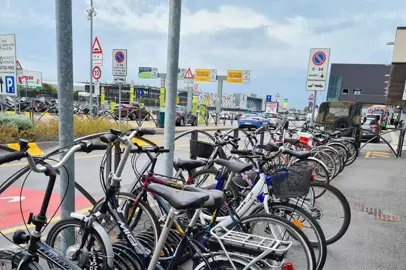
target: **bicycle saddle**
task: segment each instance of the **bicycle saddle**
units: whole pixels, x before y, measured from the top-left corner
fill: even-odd
[[[206,165],[207,162],[202,160],[182,159],[178,159],[178,160],[174,162],[175,167],[177,167],[177,168],[189,171],[203,166]]]
[[[298,139],[288,139],[290,138],[286,139],[283,141],[292,145],[294,145],[300,142],[299,141]]]
[[[216,189],[208,190],[197,187],[193,185],[187,185],[185,186],[184,186],[183,190],[193,192],[205,193],[209,195],[211,197],[204,203],[204,207],[212,207],[216,208],[220,207],[224,204],[225,200],[224,192]]]
[[[229,170],[235,173],[243,173],[243,172],[251,170],[253,166],[252,164],[243,163],[234,161],[231,161],[223,159],[218,159],[214,160],[214,162],[219,165],[226,167]]]
[[[151,183],[148,187],[148,191],[152,192],[160,196],[164,199],[173,207],[178,210],[194,209],[205,208],[205,202],[210,199],[210,194],[203,192],[193,192],[181,190],[169,187],[159,184]]]
[[[284,149],[282,152],[282,153],[290,155],[295,157],[299,159],[305,159],[311,156],[313,154],[309,151],[295,151],[288,149]]]

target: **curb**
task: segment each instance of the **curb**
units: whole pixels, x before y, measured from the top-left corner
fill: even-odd
[[[47,151],[58,146],[60,142],[56,141],[41,141],[37,142],[31,142],[28,144],[30,148],[29,147],[28,153],[32,155],[33,156],[40,156],[44,155]],[[234,126],[216,126],[218,127],[213,126],[215,127],[202,128],[202,130],[206,131],[229,130],[235,128]],[[3,145],[9,148],[18,151],[20,150],[19,144],[17,143],[10,143]],[[176,128],[175,133],[181,133],[194,130],[194,129],[187,128],[183,128],[181,129],[177,129]],[[144,146],[149,145],[144,142],[133,138],[133,142],[137,142],[140,146]],[[160,135],[164,134],[164,129],[162,128],[156,128],[156,134]],[[151,138],[151,141],[154,142],[153,138]],[[2,151],[1,149],[0,147],[0,151]]]

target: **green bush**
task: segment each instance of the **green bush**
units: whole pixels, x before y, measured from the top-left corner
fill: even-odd
[[[13,115],[1,114],[0,117],[0,125],[4,126],[8,126],[15,127],[19,130],[29,130],[33,128],[34,126],[31,120],[28,116],[22,115]]]

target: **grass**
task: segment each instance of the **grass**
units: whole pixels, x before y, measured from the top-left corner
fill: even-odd
[[[59,136],[59,121],[56,119],[51,119],[47,120],[44,120],[36,124],[34,128],[24,131],[19,131],[18,128],[11,126],[0,125],[0,143],[9,143],[16,142],[20,139],[26,139],[30,141],[38,141],[57,140]],[[92,120],[85,118],[82,119],[76,118],[74,120],[74,134],[75,138],[97,133],[106,132],[111,128],[115,128],[118,129],[118,126],[115,121],[107,119],[96,119]],[[130,125],[122,122],[120,129],[123,130],[128,130],[133,127]]]

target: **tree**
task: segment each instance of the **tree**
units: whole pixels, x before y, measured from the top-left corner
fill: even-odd
[[[57,91],[56,87],[55,87],[52,85],[48,83],[43,83],[42,86],[42,90],[48,93],[57,93]]]
[[[303,111],[307,113],[311,111],[309,106],[305,106],[303,110]]]

